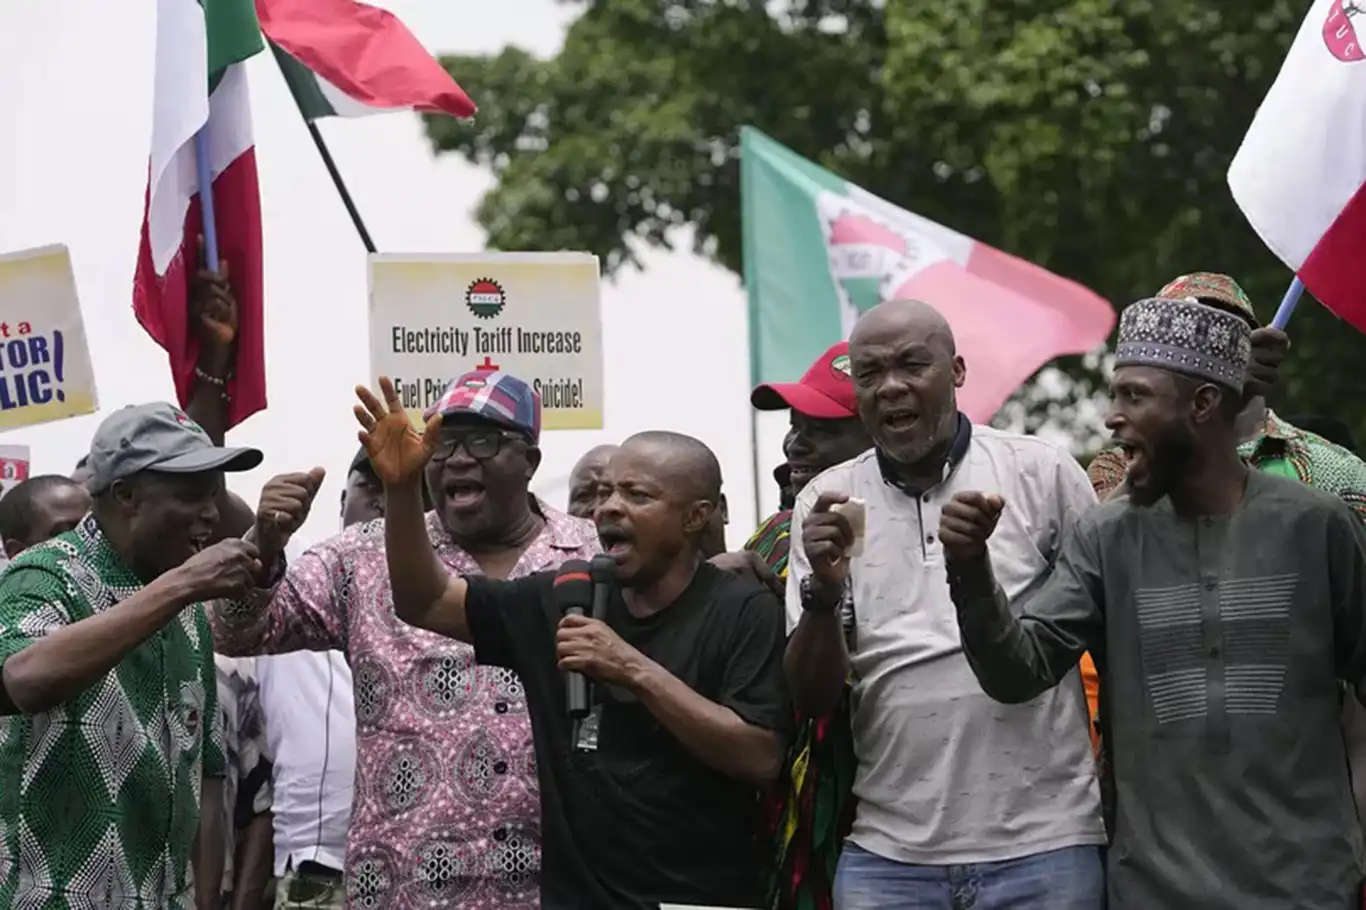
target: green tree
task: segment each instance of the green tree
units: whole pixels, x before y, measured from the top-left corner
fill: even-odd
[[[1237,4],[1216,0],[943,0],[937,3],[864,0],[599,0],[584,3],[557,57],[542,60],[512,46],[491,57],[447,57],[445,64],[478,98],[482,112],[472,125],[435,117],[427,122],[432,145],[493,169],[498,181],[476,211],[494,249],[591,249],[611,271],[634,263],[640,244],[669,247],[687,225],[699,251],[738,273],[742,256],[737,131],[750,123],[797,151],[895,203],[1076,279],[1120,305],[1155,292],[1168,278],[1197,269],[1235,274],[1268,322],[1291,275],[1265,249],[1233,204],[1225,182],[1226,169],[1309,4],[1304,0]],[[1366,412],[1354,373],[1366,352],[1366,340],[1306,298],[1290,327],[1295,346],[1274,404],[1282,413],[1333,413],[1366,441]],[[1014,403],[1036,423],[1048,416],[1066,421],[1073,409],[1029,393]],[[1098,374],[1077,359],[1059,365],[1080,381],[1079,394],[1094,394]]]

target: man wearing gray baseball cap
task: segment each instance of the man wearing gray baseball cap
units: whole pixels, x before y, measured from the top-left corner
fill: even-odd
[[[184,411],[167,403],[122,408],[106,418],[95,433],[87,465],[93,506],[75,530],[20,553],[0,580],[0,735],[0,870],[0,907],[31,900],[47,905],[194,907],[190,869],[192,847],[199,828],[201,778],[223,774],[224,762],[210,633],[203,602],[248,596],[261,572],[256,544],[234,539],[212,544],[225,472],[249,471],[263,461],[256,449],[218,447]]]

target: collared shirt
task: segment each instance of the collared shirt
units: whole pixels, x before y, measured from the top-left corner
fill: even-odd
[[[477,666],[471,646],[408,625],[395,615],[384,549],[384,526],[381,520],[353,527],[304,553],[270,592],[263,592],[253,610],[237,605],[213,613],[215,641],[226,654],[279,653],[304,649],[346,651],[353,673],[357,745],[356,794],[348,841],[346,868],[351,902],[380,907],[460,907],[469,910],[536,906],[540,864],[539,801],[530,727],[521,682],[506,669]],[[509,578],[553,569],[566,559],[588,558],[599,549],[594,525],[538,503],[546,527],[520,557]],[[456,546],[434,512],[426,520],[428,536],[440,560],[455,574],[482,574],[474,558]]]
[[[257,658],[257,676],[260,686],[260,700],[267,719],[269,750],[274,770],[274,796],[273,805],[275,875],[284,876],[286,869],[310,860],[337,871],[343,870],[352,805],[356,762],[356,738],[352,672],[342,651],[300,652]]]
[[[1366,674],[1366,530],[1342,501],[1299,482],[1251,471],[1242,501],[1229,515],[1186,518],[1176,514],[1168,498],[1141,509],[1123,499],[1107,502],[1082,517],[1046,584],[1020,610],[1006,603],[987,578],[971,573],[955,577],[953,593],[965,648],[985,689],[1010,704],[1034,699],[1070,672],[1084,649],[1096,659],[1105,700],[1103,736],[1110,755],[1115,831],[1109,855],[1109,907],[1113,910],[1196,907],[1206,910],[1337,910],[1358,905],[1363,871],[1361,830],[1352,796],[1342,731],[1339,680],[1360,687]]]
[[[235,880],[236,833],[245,828],[254,818],[271,809],[271,769],[267,754],[266,728],[258,692],[255,658],[230,658],[219,655],[215,657],[218,700],[223,725],[226,760],[223,801],[225,859],[222,889],[226,894],[232,892]]]
[[[8,908],[94,908],[98,910],[194,910],[190,853],[198,830],[202,777],[224,774],[222,735],[209,630],[203,605],[192,605],[126,656],[112,671],[64,705],[41,714],[0,718],[0,906]],[[141,590],[142,584],[108,541],[94,517],[88,514],[76,529],[20,554],[0,577],[0,663],[54,631],[106,611]]]
[[[1067,532],[1095,500],[1082,469],[1070,455],[1048,441],[960,423],[962,458],[948,466],[942,483],[926,491],[912,491],[886,477],[876,452],[869,451],[816,477],[798,496],[792,525],[788,585],[789,623],[794,627],[801,616],[800,581],[811,572],[801,541],[801,525],[821,492],[839,492],[866,502],[865,548],[850,563],[854,632],[851,648],[853,731],[859,763],[854,788],[858,804],[850,840],[869,852],[903,863],[942,865],[1002,861],[1070,846],[1102,844],[1105,839],[1081,682],[1075,670],[1065,685],[1026,705],[1003,706],[983,693],[962,650],[938,533],[941,507],[958,491],[1001,494],[1007,504],[988,546],[1008,595],[1022,600],[1045,580]]]

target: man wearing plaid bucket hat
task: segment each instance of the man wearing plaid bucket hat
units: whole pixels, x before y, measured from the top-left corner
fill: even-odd
[[[471,646],[411,628],[395,618],[385,552],[386,519],[355,525],[298,557],[248,612],[218,612],[213,619],[218,650],[235,656],[304,650],[344,650],[351,666],[355,692],[357,788],[345,860],[347,894],[378,906],[481,907],[494,908],[535,905],[540,875],[540,813],[530,727],[522,683],[508,670],[476,665]],[[473,371],[456,377],[424,416],[441,418],[437,447],[424,478],[435,506],[422,520],[435,554],[451,572],[512,579],[555,567],[569,558],[590,558],[599,548],[594,525],[555,510],[528,491],[540,459],[541,399],[529,383],[501,371]]]

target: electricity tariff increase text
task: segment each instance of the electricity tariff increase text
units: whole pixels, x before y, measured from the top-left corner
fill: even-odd
[[[580,331],[541,331],[509,326],[494,329],[445,327],[412,328],[402,325],[394,325],[391,330],[391,351],[397,354],[450,354],[458,356],[508,354],[553,355],[577,355],[583,353],[583,341]]]
[[[534,389],[541,397],[543,407],[549,410],[582,410],[586,405],[582,379],[556,378],[537,378],[530,381]],[[402,407],[408,410],[424,410],[439,400],[450,382],[449,378],[429,377],[410,379],[395,377],[393,379]]]

